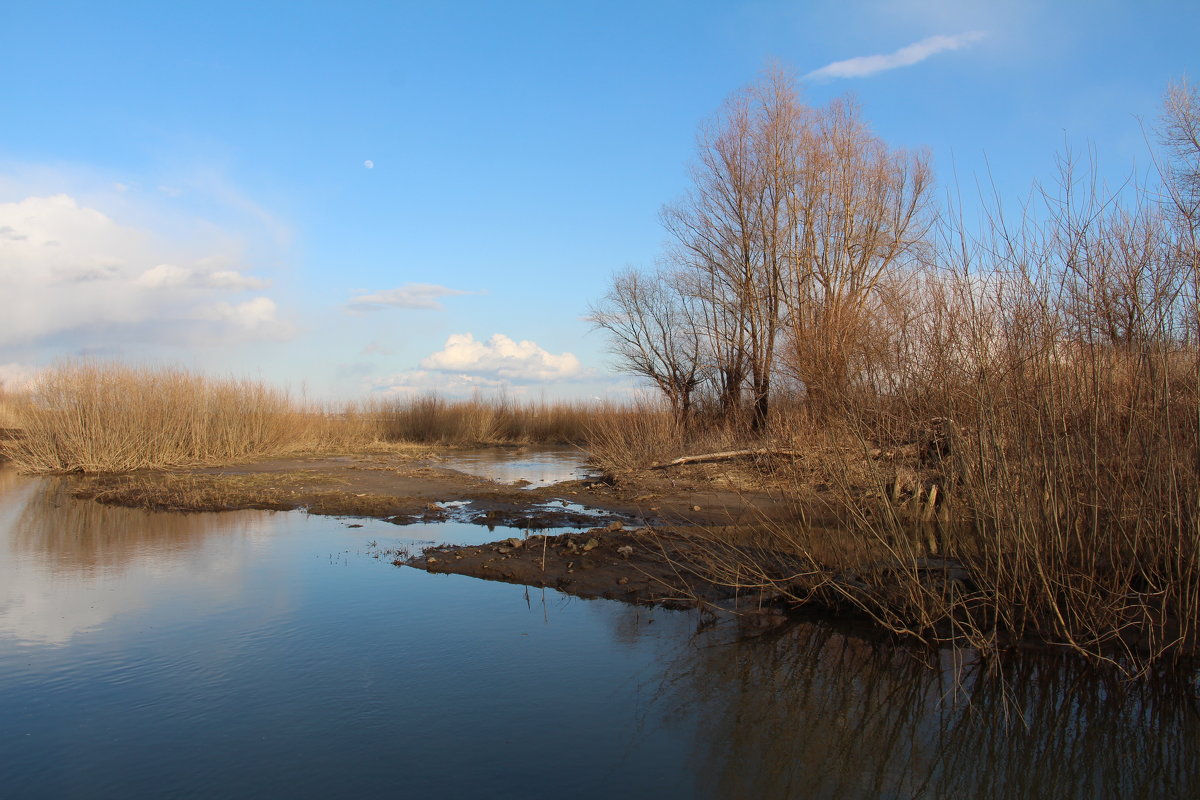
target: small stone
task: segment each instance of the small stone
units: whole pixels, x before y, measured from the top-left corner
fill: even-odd
[[[622,530],[624,526],[621,521],[613,521],[608,524],[605,530],[608,532],[616,532]]]
[[[588,552],[594,549],[600,545],[600,541],[595,538],[589,538],[587,542],[583,546],[583,551]]]
[[[693,513],[694,512],[698,512],[702,510],[700,506],[696,505],[695,504],[692,508]]]
[[[623,557],[621,558],[628,559],[632,555],[633,551],[632,546],[627,545],[617,548],[617,552]]]
[[[506,538],[505,542],[509,548],[514,549],[520,549],[523,545],[523,541],[519,538],[515,537],[511,537],[507,539]]]
[[[505,547],[498,547],[497,552],[501,554],[506,554],[511,552],[513,548]]]
[[[623,577],[618,580],[618,584],[621,585],[626,585],[630,582],[628,577]]]
[[[434,564],[438,562],[437,558],[432,556],[427,559],[427,563],[430,564]]]

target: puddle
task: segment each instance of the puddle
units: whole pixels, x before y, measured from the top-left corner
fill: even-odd
[[[452,454],[438,464],[447,468],[508,484],[518,484],[524,488],[542,487],[565,481],[583,479],[596,476],[597,472],[586,464],[587,453],[573,447],[534,450],[493,448]]]
[[[617,520],[627,524],[649,524],[643,520],[601,509],[593,508],[563,500],[555,500],[514,507],[481,509],[471,501],[460,500],[434,503],[434,509],[419,517],[390,519],[395,524],[468,525],[485,528],[490,532],[500,528],[511,528],[518,532],[531,530],[554,534],[601,526]]]

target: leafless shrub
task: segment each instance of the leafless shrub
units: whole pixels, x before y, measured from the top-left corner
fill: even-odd
[[[1198,334],[1197,173],[1197,93],[1177,85],[1167,94],[1162,134],[1168,149],[1160,185],[1132,183],[1106,191],[1091,166],[1064,155],[1056,184],[1042,189],[1013,216],[999,198],[983,204],[982,223],[968,226],[958,209],[948,209],[920,242],[919,183],[897,193],[895,234],[883,238],[922,262],[874,254],[844,287],[812,270],[803,277],[816,294],[787,289],[789,321],[807,318],[793,330],[787,364],[806,389],[807,421],[836,439],[796,467],[796,485],[831,485],[821,500],[834,524],[762,525],[751,548],[714,533],[707,568],[716,579],[791,599],[854,607],[891,629],[931,641],[960,636],[986,649],[1029,635],[1138,672],[1157,661],[1198,650],[1200,589],[1200,338]],[[903,163],[874,146],[831,155],[830,163],[851,169],[857,155],[875,153],[878,165],[903,172]],[[851,191],[836,181],[837,170],[816,171],[812,180],[835,197]],[[835,251],[833,255],[852,265],[855,250]],[[811,497],[797,509],[797,517],[813,513]],[[773,435],[796,439],[795,432],[774,425]]]

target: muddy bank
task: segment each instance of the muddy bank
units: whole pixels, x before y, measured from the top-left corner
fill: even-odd
[[[180,512],[248,509],[303,510],[319,515],[380,517],[399,524],[441,521],[452,517],[490,526],[529,529],[592,527],[615,520],[641,525],[728,525],[771,518],[783,520],[798,513],[793,502],[784,502],[764,492],[722,487],[699,481],[661,480],[615,485],[602,479],[573,480],[542,487],[526,488],[516,484],[505,484],[442,466],[445,452],[426,449],[411,453],[360,454],[272,459],[222,467],[70,477],[72,495],[114,505]]]
[[[331,455],[266,460],[216,468],[68,477],[70,493],[76,497],[108,504],[175,512],[205,512],[243,509],[304,510],[311,514],[380,518],[399,525],[453,520],[481,525],[497,531],[498,542],[478,547],[436,547],[413,559],[397,561],[415,568],[556,589],[578,596],[687,607],[699,604],[777,613],[777,604],[751,591],[723,588],[686,567],[703,556],[703,545],[686,531],[718,525],[733,531],[742,523],[785,518],[795,513],[794,503],[784,504],[764,493],[673,476],[621,483],[600,479],[572,480],[538,488],[502,483],[442,466],[448,452],[425,449],[413,452]],[[555,528],[549,537],[537,532]]]
[[[685,534],[667,529],[642,528],[626,529],[618,521],[607,526],[576,533],[518,535],[480,546],[440,546],[428,548],[419,556],[395,560],[394,564],[422,569],[432,573],[448,573],[539,587],[553,588],[579,597],[611,599],[640,604],[655,604],[673,608],[716,607],[732,611],[782,615],[782,605],[757,593],[713,584],[688,566],[702,556],[699,542]]]
[[[383,519],[398,525],[452,521],[473,523],[497,531],[497,542],[479,547],[435,547],[397,562],[414,568],[555,589],[581,597],[598,597],[676,607],[715,606],[750,616],[774,616],[799,605],[786,600],[788,587],[778,581],[788,574],[827,575],[832,580],[861,582],[860,576],[836,576],[811,561],[795,565],[795,556],[772,552],[736,553],[765,529],[800,525],[811,528],[821,512],[819,490],[790,484],[787,493],[769,483],[770,476],[699,465],[617,481],[601,479],[573,480],[537,488],[498,482],[450,468],[456,451],[416,448],[396,452],[315,456],[266,460],[218,468],[70,477],[72,495],[116,505],[180,512],[246,509],[301,510],[314,514]],[[765,561],[780,574],[757,580],[765,589],[745,588],[745,576],[720,576],[730,563]],[[846,547],[834,526],[822,540],[834,549]],[[810,604],[816,600],[810,591],[796,589]],[[771,488],[754,488],[753,480]],[[554,528],[548,537],[538,532]]]

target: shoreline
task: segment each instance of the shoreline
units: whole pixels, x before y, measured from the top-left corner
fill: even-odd
[[[794,503],[768,493],[716,486],[707,481],[666,479],[620,484],[603,478],[570,480],[539,487],[523,488],[438,465],[438,458],[454,455],[454,450],[417,453],[366,453],[272,458],[228,466],[94,475],[66,475],[67,491],[77,499],[146,510],[185,513],[249,510],[300,510],[324,516],[376,518],[400,525],[458,521],[485,526],[497,532],[497,541],[474,547],[439,545],[393,563],[423,570],[556,589],[575,596],[681,608],[718,606],[736,612],[782,616],[785,604],[774,594],[722,586],[703,577],[692,565],[702,561],[705,542],[695,532],[721,529],[734,539],[768,520],[783,522],[796,514]]]
[[[656,474],[567,481],[528,489],[495,481],[437,464],[455,450],[296,456],[217,467],[65,477],[68,492],[78,499],[135,508],[182,513],[249,509],[298,510],[324,516],[377,518],[399,525],[457,521],[481,525],[498,532],[496,541],[474,546],[437,545],[393,559],[396,566],[558,590],[573,596],[725,613],[750,626],[769,626],[807,616],[869,623],[881,633],[928,646],[964,644],[995,653],[1014,648],[1058,651],[1078,649],[1031,626],[1015,634],[992,626],[990,616],[960,620],[956,611],[928,628],[913,628],[901,616],[914,588],[935,603],[955,602],[965,591],[982,601],[966,564],[932,551],[854,552],[843,528],[813,487],[745,489],[735,474],[701,466],[680,468],[673,477]],[[779,532],[789,530],[809,532],[820,545],[803,556],[778,550]],[[1136,636],[1123,636],[1109,644],[1121,657],[1143,652],[1150,643]]]

